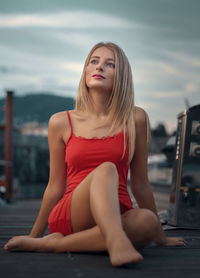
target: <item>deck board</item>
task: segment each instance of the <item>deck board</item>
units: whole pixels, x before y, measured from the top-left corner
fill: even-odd
[[[183,236],[189,244],[185,247],[160,247],[152,245],[145,248],[141,251],[144,257],[144,261],[136,265],[132,264],[128,266],[117,268],[111,266],[107,252],[87,253],[73,253],[55,254],[45,253],[23,252],[5,252],[2,248],[9,238],[15,235],[29,234],[40,206],[41,200],[24,200],[13,204],[0,207],[0,269],[1,277],[21,277],[49,277],[79,277],[98,277],[132,277],[136,278],[140,277],[157,278],[177,277],[186,278],[200,277],[200,231],[196,230],[178,229],[166,231],[169,236]]]

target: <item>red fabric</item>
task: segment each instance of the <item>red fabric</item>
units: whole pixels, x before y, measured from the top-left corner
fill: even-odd
[[[128,138],[126,142],[127,146],[123,159],[121,159],[124,148],[124,138],[123,131],[111,137],[95,138],[88,139],[83,137],[78,137],[73,134],[69,110],[67,112],[69,122],[71,129],[71,134],[66,146],[65,155],[65,159],[67,167],[67,190],[63,197],[53,209],[50,214],[48,220],[50,233],[56,232],[60,232],[65,235],[71,234],[72,232],[70,216],[70,204],[73,191],[88,174],[98,166],[104,162],[108,161],[115,164],[119,175],[119,198],[121,214],[132,208],[132,203],[129,195],[127,191],[128,160]]]

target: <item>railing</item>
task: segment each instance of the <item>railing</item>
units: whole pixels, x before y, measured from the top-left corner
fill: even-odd
[[[13,138],[12,134],[13,130],[13,92],[11,91],[7,91],[6,102],[6,109],[5,114],[6,112],[6,117],[5,126],[2,127],[5,131],[5,160],[1,161],[0,160],[0,165],[5,167],[5,178],[4,180],[0,180],[0,186],[6,187],[5,188],[5,197],[7,201],[10,201],[12,196],[13,186]]]

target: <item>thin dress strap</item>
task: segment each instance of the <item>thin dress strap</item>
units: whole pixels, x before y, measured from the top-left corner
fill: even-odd
[[[73,133],[72,129],[72,125],[69,111],[66,111],[67,113],[69,123],[71,130],[70,139]]]

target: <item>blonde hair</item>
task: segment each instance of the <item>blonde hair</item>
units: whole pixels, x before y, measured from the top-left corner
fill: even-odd
[[[135,125],[134,92],[132,74],[131,68],[127,58],[124,52],[120,47],[113,43],[109,42],[106,43],[100,42],[93,47],[88,55],[86,59],[78,89],[78,92],[76,100],[76,110],[89,111],[91,106],[92,102],[86,83],[86,77],[85,72],[91,56],[94,51],[98,48],[102,47],[106,47],[114,52],[115,60],[115,73],[113,86],[111,95],[107,105],[107,110],[109,114],[112,123],[109,131],[110,133],[115,129],[121,126],[123,127],[124,139],[124,150],[122,156],[123,159],[126,149],[126,131],[128,136],[129,142],[129,157],[128,162],[130,163],[132,159],[134,153],[135,147]]]

